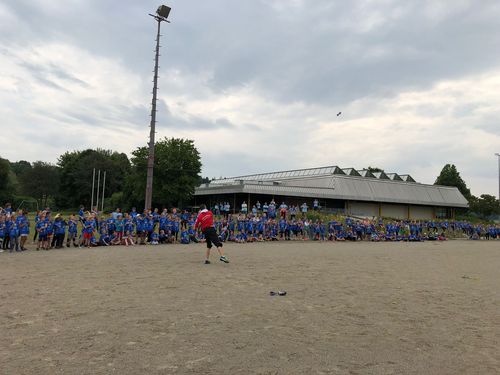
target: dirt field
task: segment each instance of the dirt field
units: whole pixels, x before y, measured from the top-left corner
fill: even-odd
[[[0,255],[0,374],[361,374],[500,374],[500,242],[451,241],[444,243],[279,243],[226,245],[231,264],[221,264],[214,255],[212,265],[202,265],[204,245],[53,250]],[[269,296],[270,290],[287,290],[288,296]]]

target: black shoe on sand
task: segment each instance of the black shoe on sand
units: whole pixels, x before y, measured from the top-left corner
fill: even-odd
[[[209,260],[205,260],[204,264],[211,264],[211,262]]]
[[[229,263],[229,261],[225,256],[221,256],[220,258],[220,262],[221,261],[225,263]]]

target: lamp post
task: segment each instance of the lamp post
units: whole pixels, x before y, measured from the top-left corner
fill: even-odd
[[[498,198],[500,201],[500,153],[495,153],[496,157],[497,155],[498,161],[498,170],[499,186],[499,193]]]
[[[146,190],[145,195],[145,209],[151,209],[152,201],[153,179],[154,159],[155,137],[156,111],[158,71],[160,42],[160,28],[161,22],[171,22],[167,20],[171,8],[162,4],[157,10],[155,15],[149,14],[151,16],[157,21],[157,35],[156,40],[155,61],[153,85],[153,93],[151,113],[150,133],[150,137],[148,145],[149,147],[149,152],[147,166]]]

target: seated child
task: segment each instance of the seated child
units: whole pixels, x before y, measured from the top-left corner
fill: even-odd
[[[92,236],[90,239],[90,245],[88,246],[93,247],[97,247],[98,245],[98,244],[97,240],[95,236]]]
[[[126,231],[123,236],[122,239],[125,246],[129,246],[129,245],[133,246],[135,244],[131,233],[130,231]]]
[[[336,234],[335,236],[335,240],[338,241],[344,241],[346,240],[345,236],[346,238],[345,232],[343,230],[339,230]]]
[[[159,242],[160,244],[164,244],[167,243],[167,236],[165,232],[166,231],[162,229],[161,231],[160,229],[159,238]]]
[[[189,237],[188,231],[184,230],[182,231],[181,232],[181,236],[180,243],[183,244],[189,244],[190,242],[190,235]]]
[[[102,246],[109,246],[110,244],[110,236],[106,233],[108,232],[103,232],[105,233],[101,234],[99,241],[99,245]]]
[[[158,245],[159,241],[159,237],[158,233],[154,232],[153,232],[150,237],[151,237],[151,241],[148,243],[151,245]]]

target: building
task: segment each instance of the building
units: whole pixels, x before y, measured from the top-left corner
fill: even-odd
[[[211,207],[217,203],[226,201],[230,203],[232,212],[238,211],[243,201],[247,202],[250,212],[253,205],[258,201],[262,204],[273,199],[279,205],[283,201],[288,204],[300,205],[305,202],[310,208],[315,199],[319,200],[322,211],[342,213],[362,217],[383,217],[403,219],[419,219],[454,218],[456,208],[468,208],[468,202],[456,187],[421,184],[416,182],[411,176],[380,172],[372,173],[367,170],[358,170],[351,168],[342,169],[336,166],[284,171],[217,179],[195,189],[195,205],[204,203]]]

